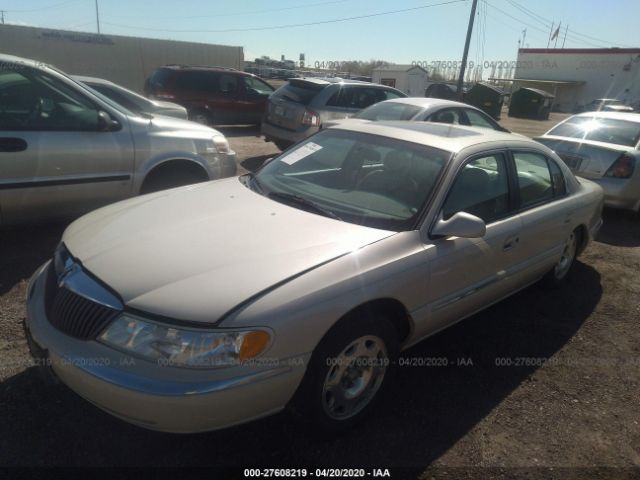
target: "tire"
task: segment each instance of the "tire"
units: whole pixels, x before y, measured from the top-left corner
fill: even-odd
[[[344,318],[329,330],[313,352],[304,378],[289,405],[289,410],[297,420],[321,433],[334,434],[346,430],[361,421],[385,395],[394,376],[396,359],[399,351],[398,335],[393,326],[388,320],[373,312],[364,310],[360,315],[350,315]]]
[[[169,189],[202,182],[208,180],[199,175],[194,172],[184,171],[186,172],[164,172],[145,180],[141,189],[140,194],[146,194]]]
[[[189,113],[189,120],[207,126],[211,124],[211,116],[207,111],[203,110],[195,110]]]
[[[274,143],[277,147],[279,149],[282,151],[286,150],[288,148],[293,144],[288,142],[282,141],[274,141]]]
[[[557,288],[565,282],[571,271],[574,265],[577,254],[578,248],[582,239],[580,230],[576,229],[569,236],[565,241],[563,253],[561,258],[551,271],[546,274],[541,283],[546,287],[551,288]]]

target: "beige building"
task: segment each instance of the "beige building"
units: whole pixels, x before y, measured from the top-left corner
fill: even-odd
[[[38,28],[9,25],[0,25],[0,52],[41,61],[52,65],[69,74],[93,76],[107,79],[139,92],[143,89],[144,81],[156,67],[169,64],[208,65],[242,69],[244,58],[242,47],[175,41]]]
[[[530,49],[519,49],[514,80],[514,88],[519,86],[538,88],[555,95],[554,107],[561,111],[571,112],[597,98],[616,98],[630,105],[634,105],[640,102],[640,48],[553,49]]]

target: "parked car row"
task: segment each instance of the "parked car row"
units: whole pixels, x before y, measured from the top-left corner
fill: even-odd
[[[211,84],[217,89],[202,122],[237,120],[237,99],[260,96],[266,109],[261,129],[267,138],[289,147],[256,172],[233,178],[236,158],[225,138],[214,129],[185,120],[131,110],[99,91],[100,81],[70,78],[52,67],[0,55],[0,206],[7,223],[64,212],[70,215],[119,200],[79,218],[67,228],[52,257],[35,272],[28,285],[25,330],[29,348],[48,378],[65,384],[106,412],[141,427],[170,432],[197,432],[227,427],[286,410],[302,421],[331,433],[358,423],[389,391],[399,352],[539,280],[553,288],[566,280],[576,259],[600,230],[604,203],[637,210],[640,202],[616,202],[615,197],[637,198],[640,121],[635,114],[599,113],[578,115],[560,123],[537,141],[507,131],[482,110],[463,103],[429,98],[412,99],[390,87],[340,79],[292,79],[277,91],[267,92],[255,77],[226,69],[173,66],[157,69],[146,86],[155,96],[188,103],[207,99]],[[219,181],[162,191],[158,190],[210,179]],[[261,118],[247,106],[242,120]]]

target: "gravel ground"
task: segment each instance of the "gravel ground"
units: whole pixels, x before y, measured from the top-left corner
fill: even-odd
[[[30,362],[21,324],[24,314],[24,299],[27,277],[50,255],[65,226],[49,225],[0,231],[0,455],[0,466],[249,466],[412,466],[423,472],[421,478],[466,478],[470,476],[505,478],[637,478],[640,461],[640,332],[637,325],[640,318],[640,220],[623,212],[605,211],[605,224],[599,238],[584,253],[564,288],[552,292],[533,286],[403,353],[418,364],[422,358],[440,357],[448,359],[448,367],[400,367],[395,399],[381,406],[363,425],[334,440],[321,439],[279,415],[221,432],[181,436],[148,431],[126,424],[100,411],[63,386],[46,387]],[[251,171],[279,150],[257,136],[255,128],[222,128],[238,153],[240,167]],[[525,132],[535,136],[547,127],[538,121]],[[513,119],[504,118],[503,125],[513,129]]]

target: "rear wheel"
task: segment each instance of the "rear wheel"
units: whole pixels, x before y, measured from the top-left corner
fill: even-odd
[[[546,286],[555,287],[561,284],[566,278],[570,272],[574,264],[577,255],[578,247],[581,237],[580,231],[575,229],[564,242],[562,255],[558,262],[550,272],[544,277],[543,282]]]
[[[398,353],[399,346],[396,332],[390,322],[383,318],[370,312],[363,312],[362,316],[353,316],[345,317],[328,332],[314,351],[304,378],[290,405],[290,409],[298,419],[324,432],[335,433],[351,427],[367,415],[384,394],[388,387],[394,372],[394,361]]]

